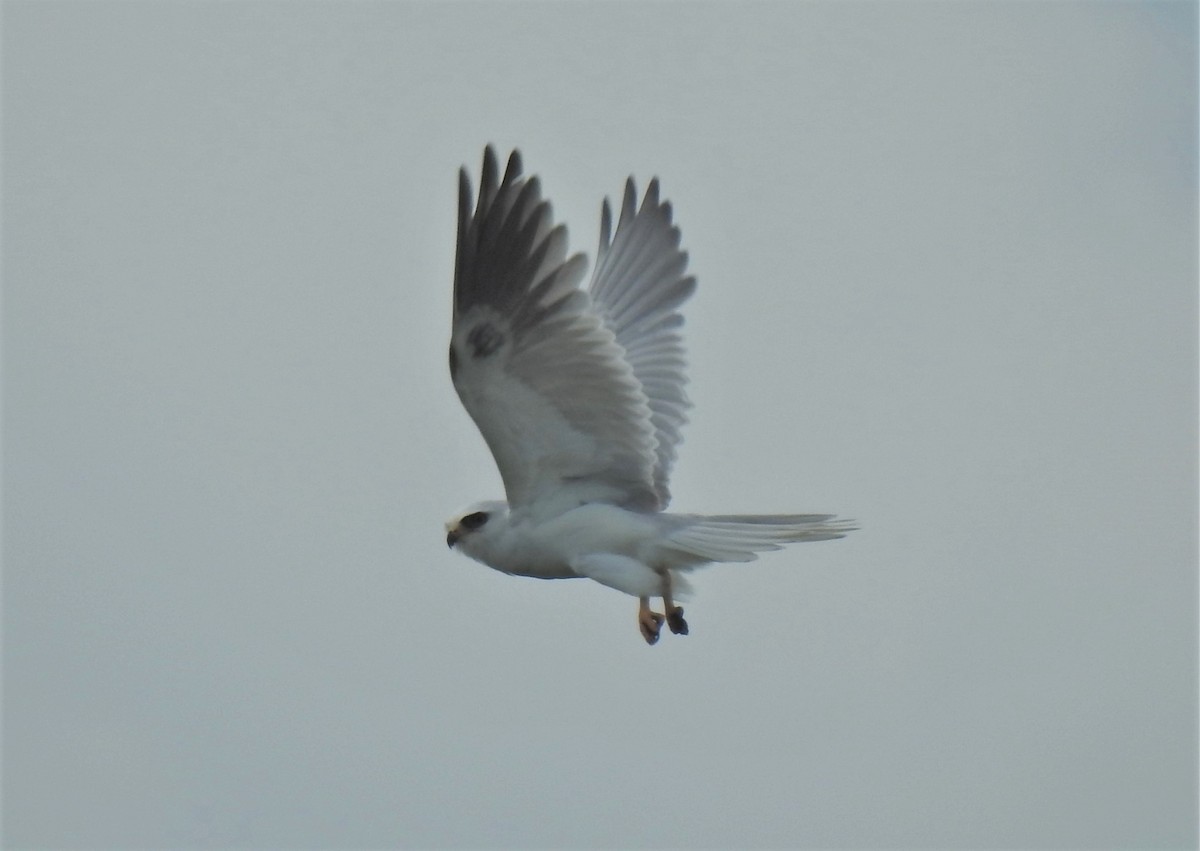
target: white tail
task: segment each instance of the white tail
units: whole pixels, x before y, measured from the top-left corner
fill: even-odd
[[[669,531],[665,547],[675,554],[684,556],[681,566],[693,566],[706,562],[743,562],[755,560],[758,552],[781,549],[787,543],[829,540],[841,538],[858,527],[850,520],[834,520],[835,515],[800,514],[796,515],[667,515],[679,525]]]

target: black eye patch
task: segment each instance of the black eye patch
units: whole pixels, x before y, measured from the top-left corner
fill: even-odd
[[[474,512],[463,517],[460,522],[462,526],[469,530],[474,530],[483,526],[489,518],[487,512]]]

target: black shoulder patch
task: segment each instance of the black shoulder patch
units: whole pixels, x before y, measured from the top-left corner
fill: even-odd
[[[458,369],[458,357],[452,342],[449,347],[449,365],[450,373],[452,378],[456,376]]]
[[[485,358],[495,353],[505,342],[505,337],[493,324],[487,321],[483,321],[471,329],[466,338],[472,350],[472,356],[477,359]]]

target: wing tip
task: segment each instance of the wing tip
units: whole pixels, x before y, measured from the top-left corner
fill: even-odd
[[[509,155],[503,180],[504,183],[512,182],[521,176],[523,169],[523,162],[519,149],[514,148]]]
[[[648,207],[655,208],[660,206],[659,200],[660,194],[660,182],[658,177],[654,176],[650,181],[643,199],[642,208],[644,209]]]
[[[611,245],[612,221],[612,212],[609,199],[607,197],[602,201],[600,232],[599,242],[597,256],[597,263]]]
[[[621,218],[623,222],[627,216],[632,217],[636,212],[637,207],[636,200],[637,196],[635,180],[632,175],[627,178],[625,185],[622,206]]]

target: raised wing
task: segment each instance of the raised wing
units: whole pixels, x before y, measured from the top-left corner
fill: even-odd
[[[597,260],[589,290],[594,305],[624,351],[626,359],[646,395],[655,434],[657,456],[652,480],[662,508],[670,501],[668,482],[690,403],[684,391],[686,360],[681,333],[683,318],[678,309],[695,290],[696,279],[685,275],[688,255],[680,249],[680,231],[672,223],[670,202],[660,202],[658,179],[651,180],[639,211],[632,177],[627,181],[616,231],[612,234],[612,215],[607,198],[604,203]]]
[[[471,185],[465,169],[460,172],[459,214],[450,369],[456,390],[495,457],[511,507],[552,512],[596,500],[649,511],[660,507],[653,480],[657,459],[652,414],[642,388],[610,330],[593,309],[589,295],[579,288],[587,262],[581,253],[568,258],[566,228],[554,225],[549,203],[542,200],[537,177],[522,178],[520,156],[515,150],[500,181],[494,151],[485,149],[479,197],[473,209]]]

